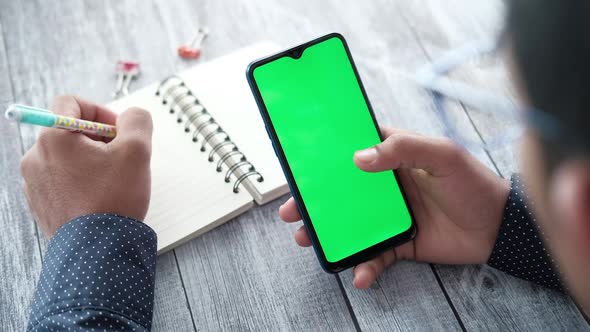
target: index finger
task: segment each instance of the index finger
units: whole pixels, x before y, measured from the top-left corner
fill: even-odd
[[[87,101],[75,96],[59,96],[54,99],[51,107],[51,111],[56,114],[69,117],[90,121],[106,124],[113,125],[116,123],[117,115],[104,107]],[[94,135],[81,135],[86,136],[96,141],[108,142],[112,139]]]
[[[392,249],[385,252],[379,256],[375,258],[368,261],[362,263],[356,266],[353,271],[354,276],[353,280],[353,284],[356,288],[363,289],[369,288],[384,271],[386,268],[396,262],[397,258],[395,250]]]
[[[297,206],[293,198],[294,197],[290,197],[279,209],[279,216],[286,222],[295,222],[301,220],[301,217],[297,208]]]
[[[100,105],[95,104],[75,96],[59,96],[54,99],[51,107],[51,111],[56,114],[100,123],[114,125],[116,122],[117,115],[113,112]]]
[[[421,136],[421,135],[415,132],[409,130],[391,127],[384,125],[380,125],[379,127],[382,134],[384,138],[386,138],[393,135],[394,134],[401,134],[417,136]]]

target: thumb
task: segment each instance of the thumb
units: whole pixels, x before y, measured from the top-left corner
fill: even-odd
[[[354,162],[361,170],[372,172],[404,168],[422,169],[434,176],[443,176],[451,174],[454,166],[464,152],[464,150],[449,139],[445,138],[436,138],[405,134],[393,134],[380,144],[367,149],[356,152],[354,156]]]
[[[151,154],[151,146],[153,126],[150,113],[140,108],[131,108],[117,116],[116,125],[117,134],[111,143],[114,148],[122,148],[126,151],[136,153],[144,151],[148,158]]]

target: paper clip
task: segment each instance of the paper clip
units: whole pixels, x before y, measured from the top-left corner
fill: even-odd
[[[138,62],[132,61],[119,60],[117,61],[115,70],[117,75],[117,80],[116,89],[114,93],[113,92],[113,97],[116,98],[122,95],[129,95],[129,86],[131,81],[138,76],[140,67]]]
[[[191,42],[185,45],[180,46],[177,50],[180,57],[187,59],[196,59],[200,57],[201,53],[201,45],[208,35],[210,30],[206,27],[202,27],[197,30],[197,32],[191,41]]]

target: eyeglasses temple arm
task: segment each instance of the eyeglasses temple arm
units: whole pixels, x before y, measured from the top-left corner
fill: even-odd
[[[490,41],[480,41],[468,44],[458,49],[453,50],[445,54],[431,63],[423,66],[416,74],[415,80],[417,84],[429,90],[438,92],[448,98],[454,99],[484,112],[505,113],[510,113],[515,107],[514,103],[508,98],[502,98],[462,82],[443,77],[445,75],[456,67],[475,57],[494,52],[497,48],[498,43]]]

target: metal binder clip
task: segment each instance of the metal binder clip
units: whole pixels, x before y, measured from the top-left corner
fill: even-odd
[[[136,78],[139,73],[139,62],[119,60],[117,61],[115,70],[117,75],[117,79],[116,90],[113,94],[113,98],[116,98],[122,95],[129,95],[129,86],[131,81]]]
[[[206,27],[202,27],[197,30],[197,32],[193,38],[188,44],[180,46],[177,50],[180,57],[187,59],[196,59],[200,57],[201,53],[201,45],[209,33],[209,29]]]

